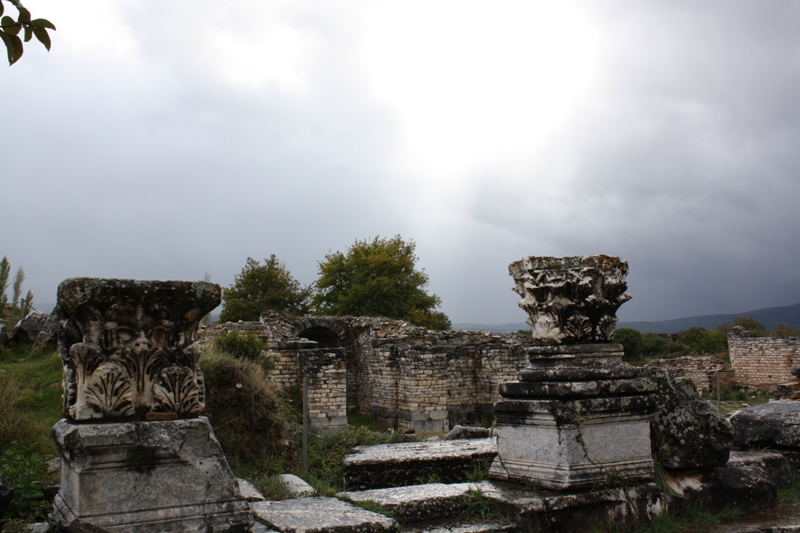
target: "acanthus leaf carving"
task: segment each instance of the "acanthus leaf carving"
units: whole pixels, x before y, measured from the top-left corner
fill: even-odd
[[[65,320],[59,336],[59,347],[64,367],[64,389],[63,402],[66,416],[75,420],[106,418],[130,418],[143,419],[149,411],[168,409],[183,417],[201,415],[205,401],[204,380],[199,365],[201,351],[195,340],[198,320],[221,302],[221,290],[219,286],[205,282],[155,281],[84,278],[66,279],[58,288],[58,303]]]
[[[513,288],[521,297],[519,305],[529,316],[533,338],[544,344],[565,344],[607,342],[613,339],[616,318],[615,314],[620,305],[631,298],[625,292],[627,285],[625,281],[628,270],[627,263],[614,256],[599,255],[561,258],[551,257],[526,257],[509,265],[509,272],[516,282]]]

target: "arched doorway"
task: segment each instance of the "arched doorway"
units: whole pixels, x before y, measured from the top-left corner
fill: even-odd
[[[346,373],[346,385],[347,411],[352,412],[358,411],[358,393],[359,351],[354,334],[346,320],[329,317],[304,317],[294,320],[294,336],[318,342],[318,348],[341,348],[345,349]]]
[[[342,343],[337,333],[330,329],[322,326],[313,326],[303,330],[297,334],[297,337],[304,338],[318,343],[318,348],[342,348]]]

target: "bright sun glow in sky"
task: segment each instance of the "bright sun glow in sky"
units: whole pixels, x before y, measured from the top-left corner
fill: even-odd
[[[417,253],[446,312],[454,322],[505,323],[524,319],[509,288],[507,264],[525,255],[613,254],[629,261],[632,302],[621,308],[622,320],[651,320],[712,313],[732,313],[800,302],[798,226],[800,109],[800,5],[797,1],[653,2],[562,0],[225,0],[82,0],[25,0],[34,17],[46,17],[57,26],[51,51],[30,42],[20,63],[0,71],[5,128],[1,132],[0,254],[24,269],[38,308],[54,304],[57,283],[70,276],[200,279],[209,271],[214,281],[229,286],[247,258],[279,257],[303,285],[316,280],[318,260],[361,239],[399,234],[418,243]]]
[[[578,11],[554,2],[467,2],[425,1],[410,10],[409,3],[384,2],[374,6],[365,25],[367,31],[362,47],[364,61],[372,90],[378,99],[391,107],[400,124],[405,159],[428,177],[449,185],[466,178],[469,172],[509,158],[532,157],[584,93],[592,77],[596,63],[597,33]]]

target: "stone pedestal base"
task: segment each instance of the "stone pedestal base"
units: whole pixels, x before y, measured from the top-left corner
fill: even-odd
[[[238,486],[206,417],[185,420],[91,424],[79,424],[63,420],[56,424],[51,432],[61,455],[61,488],[55,499],[53,518],[57,527],[70,531],[91,531],[93,526],[112,532],[245,532],[253,523],[247,503],[241,499]]]
[[[611,486],[654,479],[654,470],[650,446],[649,417],[642,412],[649,405],[644,397],[625,397],[587,400],[531,400],[499,401],[496,407],[498,455],[492,466],[490,478],[526,484],[532,483],[550,490],[576,490]],[[513,408],[514,412],[510,413],[503,408]]]
[[[495,404],[496,428],[498,455],[490,472],[491,478],[526,484],[532,483],[550,490],[579,490],[602,487],[611,487],[653,479],[654,473],[650,437],[650,414],[653,409],[653,393],[657,386],[651,381],[637,377],[635,368],[621,362],[623,347],[618,344],[542,346],[529,348],[530,366],[519,372],[521,380],[501,383],[499,389],[502,399]]]

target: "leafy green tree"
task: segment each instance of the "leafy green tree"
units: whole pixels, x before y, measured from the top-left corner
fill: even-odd
[[[650,332],[642,335],[642,355],[649,357],[676,357],[688,354],[688,348],[685,346],[659,334]]]
[[[316,292],[313,300],[316,314],[364,316],[380,316],[407,321],[413,324],[431,329],[448,329],[452,326],[449,318],[443,313],[434,309],[441,304],[441,300],[436,294],[428,294],[425,289],[430,280],[424,270],[416,270],[415,242],[403,240],[399,234],[392,238],[381,238],[377,236],[371,241],[357,241],[344,253],[340,252],[330,253],[318,264],[320,277],[316,282]]]
[[[788,324],[783,322],[776,323],[776,325],[771,336],[776,337],[784,338],[791,337],[800,337],[800,329],[793,327]]]
[[[694,350],[694,346],[701,342],[702,337],[706,333],[706,329],[702,327],[694,326],[682,331],[678,332],[681,342],[686,345],[691,349]]]
[[[614,341],[623,345],[624,349],[624,361],[636,361],[641,360],[643,344],[642,335],[638,330],[631,328],[620,328],[615,331]]]
[[[223,310],[220,315],[220,322],[235,321],[257,321],[263,311],[269,310],[296,315],[308,313],[311,292],[309,288],[303,288],[274,254],[261,265],[259,261],[249,258],[240,274],[235,277],[234,284],[229,288],[223,290]]]
[[[767,334],[764,323],[753,317],[743,316],[737,316],[733,322],[733,326],[738,326],[749,331],[757,336],[766,336]]]
[[[715,354],[727,352],[728,348],[727,341],[727,334],[720,329],[706,331],[695,349],[697,353],[710,354]]]
[[[0,0],[0,35],[0,39],[6,47],[9,65],[13,64],[20,59],[23,54],[23,42],[29,42],[34,36],[49,51],[51,47],[51,40],[47,30],[56,30],[55,26],[46,19],[32,19],[31,14],[18,0]],[[11,3],[17,9],[18,15],[16,20],[5,14],[5,6],[4,1]],[[19,35],[22,31],[23,40]]]
[[[0,262],[0,317],[5,320],[7,328],[12,328],[20,319],[28,314],[32,307],[33,299],[33,293],[29,290],[23,300],[22,297],[22,284],[25,279],[24,270],[20,267],[17,271],[12,281],[10,281],[11,266],[5,255]],[[12,297],[10,301],[7,292],[10,283],[12,287]]]
[[[8,298],[6,294],[9,285],[10,273],[10,264],[5,255],[1,261],[0,259],[0,305],[8,304]]]

